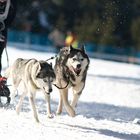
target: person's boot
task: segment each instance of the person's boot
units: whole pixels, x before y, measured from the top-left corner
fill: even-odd
[[[7,103],[7,105],[10,104],[10,99],[11,101],[10,95],[10,91],[8,87],[7,86],[7,78],[3,77],[0,75],[0,96],[6,97],[7,99],[6,105]]]

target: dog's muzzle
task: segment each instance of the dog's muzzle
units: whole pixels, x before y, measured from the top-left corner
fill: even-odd
[[[45,93],[49,95],[52,91],[52,88],[49,89],[47,93],[44,86],[43,88],[45,92]]]
[[[79,76],[81,71],[81,64],[78,64],[76,68],[73,67],[73,69],[76,74],[76,76]]]
[[[49,93],[52,92],[52,89],[49,89]]]

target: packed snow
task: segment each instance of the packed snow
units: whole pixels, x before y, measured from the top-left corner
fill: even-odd
[[[52,112],[55,116],[51,119],[47,118],[46,113],[46,104],[44,98],[43,93],[39,92],[37,93],[36,102],[40,123],[36,123],[33,118],[33,117],[28,100],[28,98],[25,98],[20,114],[21,115],[17,115],[15,111],[15,107],[18,101],[20,94],[20,87],[18,90],[18,95],[13,103],[8,107],[0,107],[0,139],[3,140],[51,140],[55,139],[60,140],[140,140],[140,74],[140,66],[138,65],[108,61],[90,58],[90,66],[88,72],[85,88],[79,100],[76,110],[76,118],[69,117],[64,108],[62,115],[56,117],[55,112],[57,108],[59,96],[58,90],[54,87],[51,96],[51,104]],[[39,60],[45,60],[56,54],[51,53],[31,51],[21,49],[17,49],[13,47],[7,47],[10,66],[16,58],[35,58]],[[3,71],[7,68],[7,58],[5,52],[4,52],[2,57]],[[8,80],[8,84],[11,85],[10,80]],[[54,64],[54,60],[49,61]],[[2,98],[3,103],[6,99]],[[70,95],[69,101],[71,98],[71,92]],[[11,86],[8,87],[11,89]]]

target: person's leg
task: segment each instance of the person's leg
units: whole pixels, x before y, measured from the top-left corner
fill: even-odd
[[[0,74],[1,76],[2,65],[2,61],[1,63],[2,59],[2,55],[5,45],[5,43],[4,42],[0,42]]]
[[[2,61],[1,63],[2,59],[2,55],[3,51],[6,46],[7,42],[7,28],[6,28],[2,31],[2,35],[4,36],[4,41],[2,42],[0,42],[0,74],[1,76],[2,65]]]

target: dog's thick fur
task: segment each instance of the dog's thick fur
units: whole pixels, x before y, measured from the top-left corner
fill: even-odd
[[[35,98],[36,92],[37,90],[41,90],[44,92],[46,101],[47,101],[47,112],[48,117],[51,117],[50,100],[50,92],[52,92],[52,83],[54,79],[55,81],[55,74],[53,68],[52,70],[52,65],[47,63],[47,62],[42,60],[38,61],[35,59],[26,59],[18,58],[11,67],[8,68],[5,73],[5,77],[9,78],[10,77],[12,81],[13,89],[12,97],[15,96],[15,93],[21,81],[22,83],[23,81],[24,90],[22,94],[16,107],[16,111],[18,115],[19,114],[22,103],[25,96],[28,95],[29,99],[32,109],[34,117],[37,123],[39,121],[35,105]]]
[[[59,54],[56,60],[55,66],[54,68],[56,76],[56,84],[58,88],[59,86],[60,97],[58,106],[56,114],[61,114],[62,110],[62,106],[64,103],[64,106],[69,115],[73,117],[75,116],[75,111],[74,109],[77,104],[77,102],[85,86],[85,84],[87,73],[88,68],[90,63],[89,58],[85,51],[84,46],[81,47],[81,49],[76,49],[71,46],[69,47],[65,47],[61,49]],[[68,90],[71,86],[72,88],[73,94],[73,98],[71,104],[69,103],[68,98]]]

